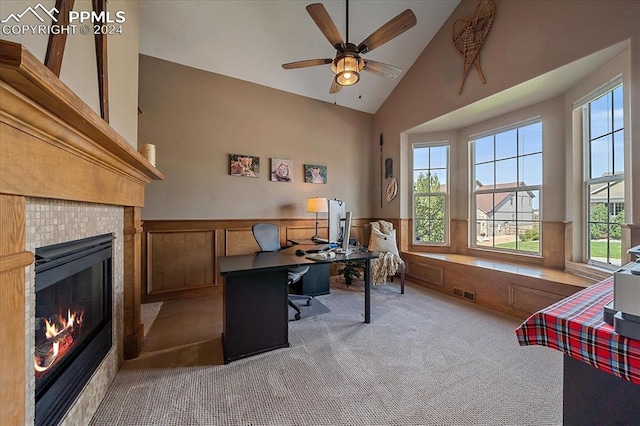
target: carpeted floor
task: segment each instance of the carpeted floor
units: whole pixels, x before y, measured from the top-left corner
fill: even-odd
[[[559,352],[540,347],[518,347],[514,332],[520,321],[409,283],[405,296],[399,293],[397,283],[374,288],[372,292],[372,323],[363,324],[363,287],[360,282],[348,288],[337,282],[332,284],[331,295],[317,297],[331,312],[289,323],[291,347],[219,366],[221,355],[219,338],[171,349],[167,348],[124,364],[92,421],[93,425],[556,425],[562,424],[562,356]],[[195,301],[191,301],[189,312],[195,312]]]

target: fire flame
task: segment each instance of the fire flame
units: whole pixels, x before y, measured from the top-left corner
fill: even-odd
[[[48,340],[53,340],[50,355],[41,360],[34,354],[34,368],[36,372],[43,372],[47,370],[55,363],[60,351],[60,340],[64,340],[64,336],[59,336],[63,333],[69,334],[73,329],[75,325],[81,325],[83,317],[83,312],[73,312],[73,314],[69,308],[66,319],[62,315],[58,315],[57,321],[50,322],[48,318],[43,318],[45,322],[45,335]],[[46,362],[49,361],[46,365],[39,365],[42,361]]]

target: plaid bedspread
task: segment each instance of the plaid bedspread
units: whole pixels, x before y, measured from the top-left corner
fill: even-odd
[[[585,289],[534,314],[519,326],[515,331],[520,345],[543,345],[563,352],[567,355],[591,365],[603,371],[640,385],[640,341],[618,335],[612,326],[603,320],[603,307],[613,299],[613,276]]]

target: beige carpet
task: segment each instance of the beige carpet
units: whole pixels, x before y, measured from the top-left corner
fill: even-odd
[[[520,321],[409,283],[406,295],[399,294],[397,283],[374,288],[372,292],[372,324],[363,324],[363,296],[361,284],[348,287],[335,283],[331,295],[318,297],[332,312],[290,323],[290,347],[224,365],[216,365],[213,359],[219,357],[219,340],[187,346],[194,351],[207,362],[176,368],[175,359],[188,352],[184,347],[159,351],[163,358],[174,358],[173,367],[168,368],[137,360],[124,364],[92,421],[92,425],[560,425],[562,417],[562,356],[559,352],[540,347],[518,347],[514,332]]]

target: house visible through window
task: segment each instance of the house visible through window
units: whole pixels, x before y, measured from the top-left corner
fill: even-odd
[[[541,242],[540,227],[540,203],[542,187],[542,124],[539,118],[521,124],[475,137],[470,140],[473,166],[472,178],[471,223],[472,246],[484,248],[540,253]]]
[[[587,214],[585,248],[588,263],[620,266],[622,254],[621,241],[621,224],[625,222],[624,171],[624,130],[623,85],[612,88],[605,88],[582,106],[584,128],[585,180],[585,206]]]
[[[448,195],[447,186],[448,180],[449,148],[448,143],[440,143],[428,144],[413,144],[413,237],[414,243],[433,244],[445,244],[448,239]]]

